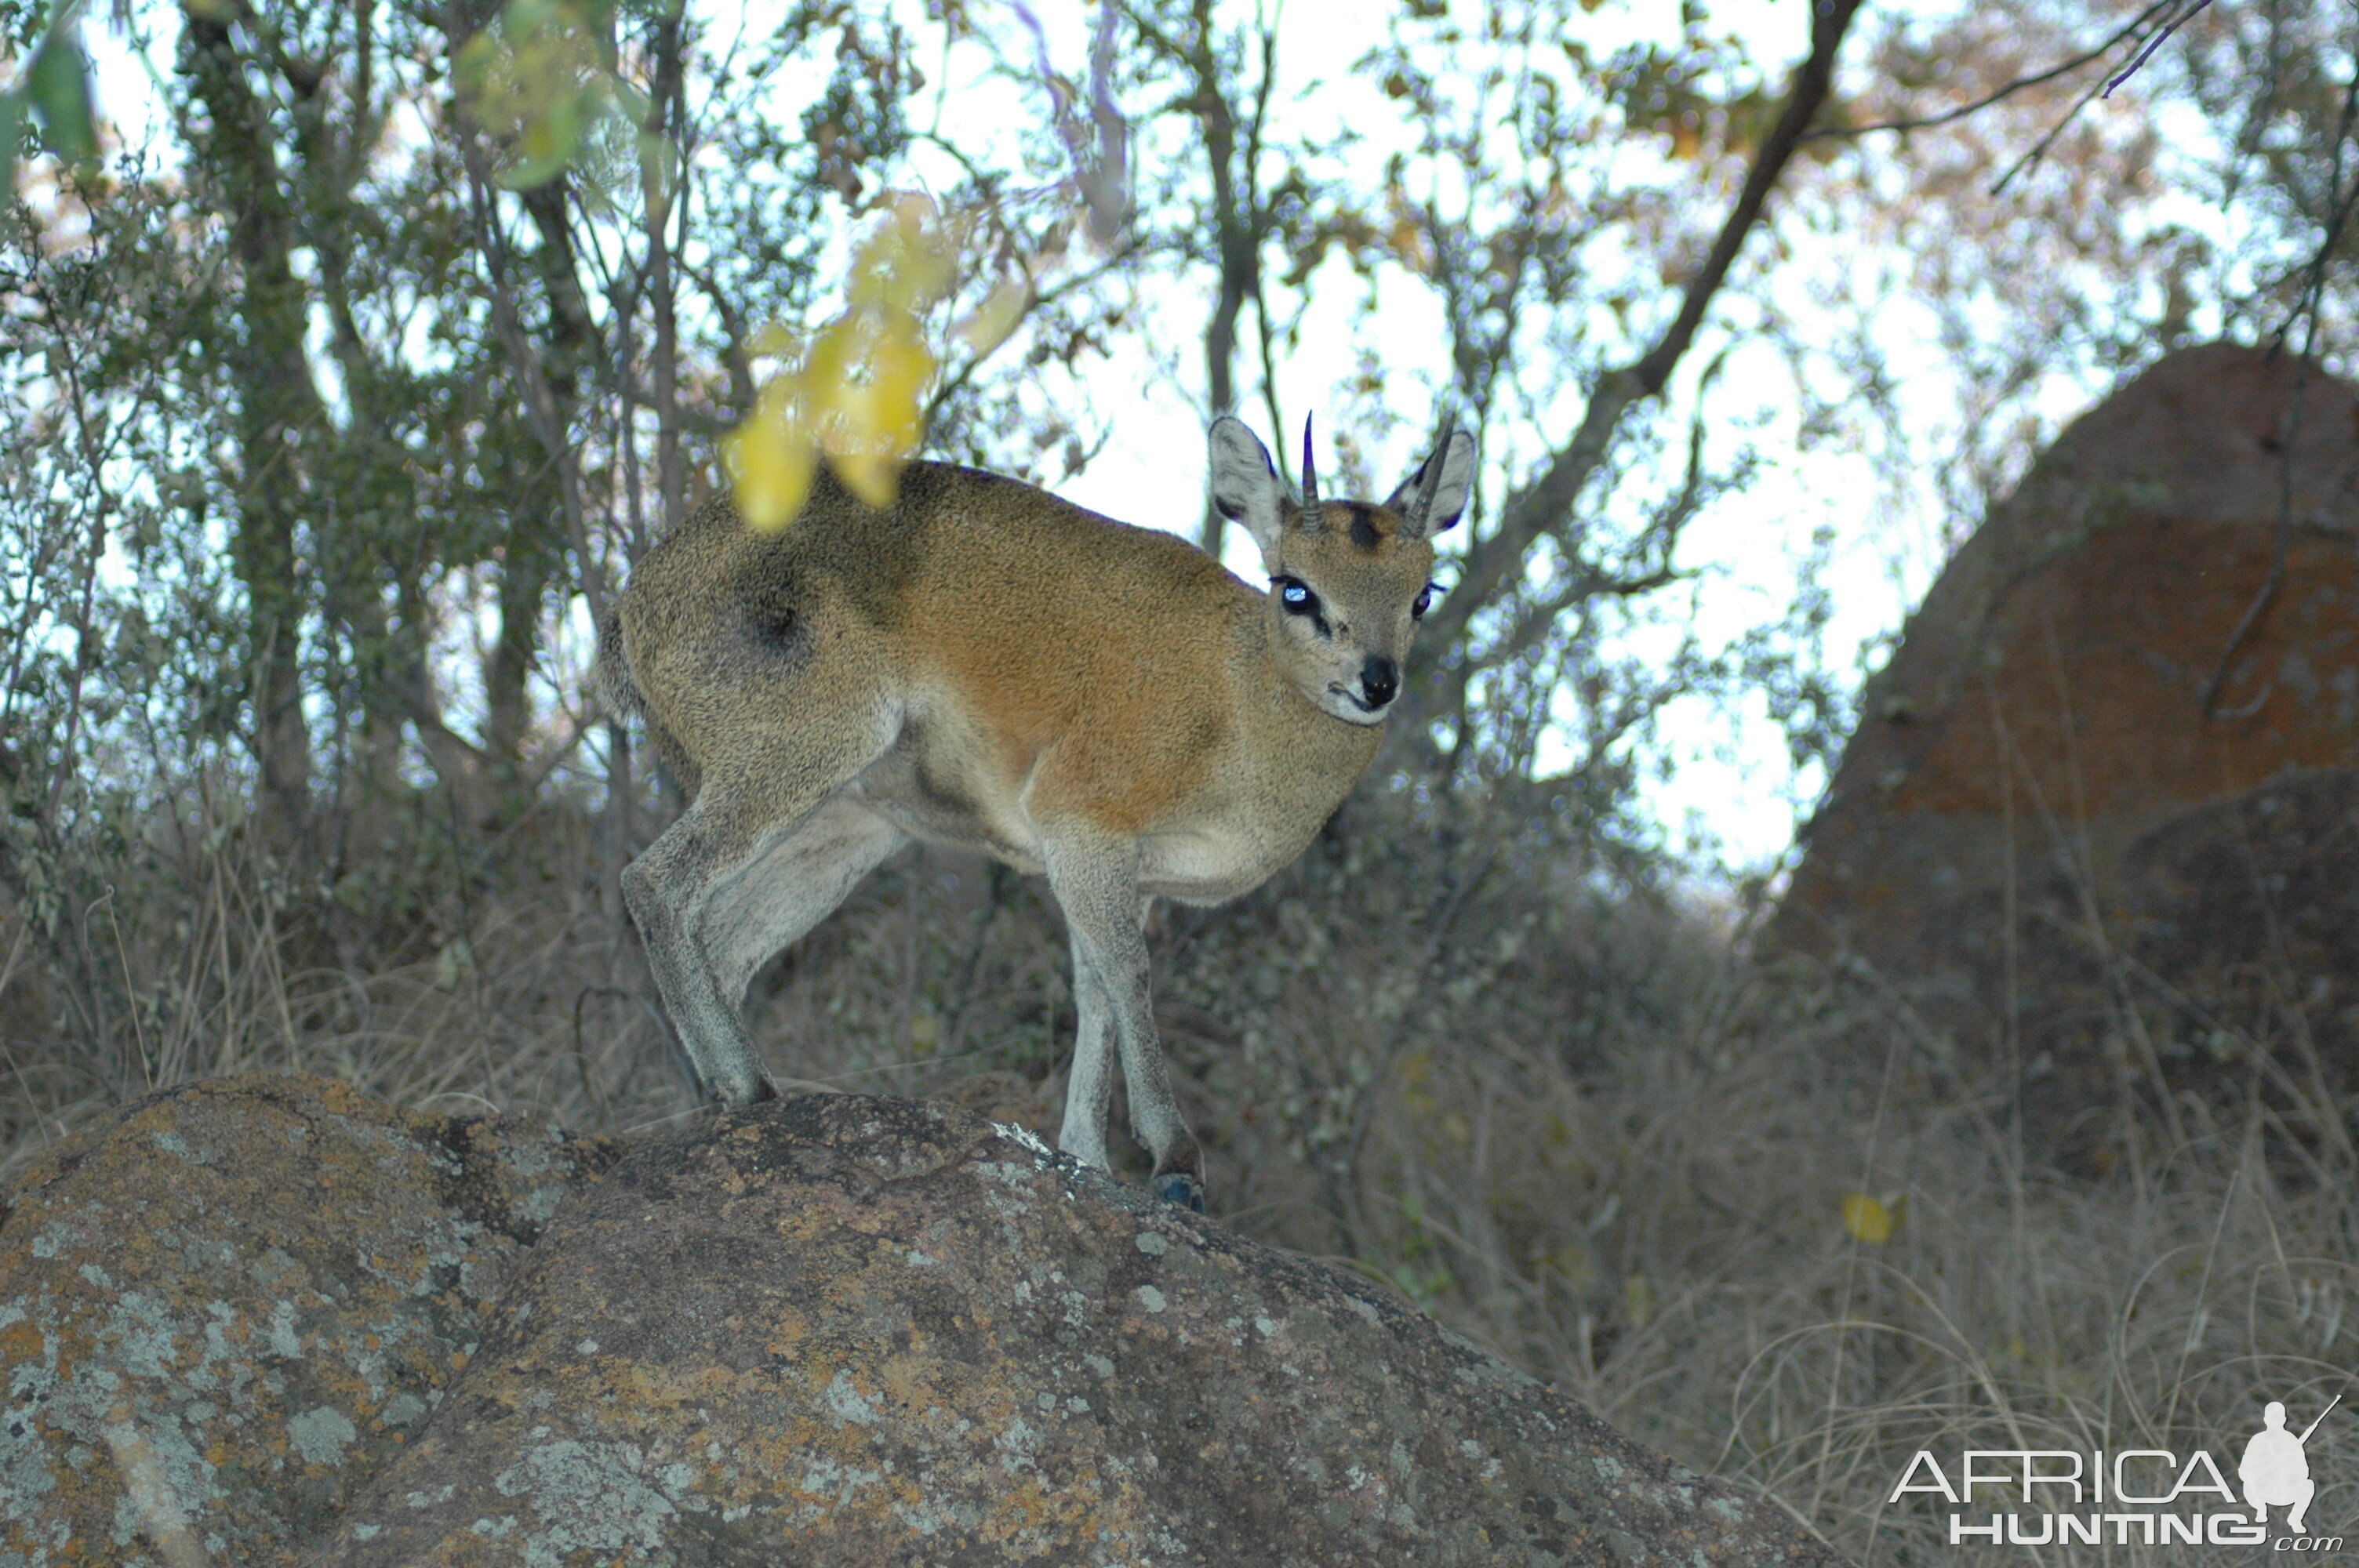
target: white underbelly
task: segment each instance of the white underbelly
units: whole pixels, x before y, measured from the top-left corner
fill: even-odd
[[[1150,836],[1141,843],[1140,879],[1142,892],[1188,903],[1214,903],[1236,898],[1258,886],[1292,857],[1254,834],[1237,830],[1197,830]]]

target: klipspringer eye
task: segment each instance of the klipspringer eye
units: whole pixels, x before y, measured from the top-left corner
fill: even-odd
[[[1315,611],[1317,600],[1316,595],[1305,585],[1295,579],[1280,579],[1280,602],[1290,611],[1298,613],[1310,613]]]

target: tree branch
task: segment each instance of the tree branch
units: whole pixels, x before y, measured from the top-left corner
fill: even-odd
[[[1571,517],[1579,496],[1607,455],[1631,406],[1660,393],[1690,345],[1770,195],[1829,96],[1837,54],[1859,7],[1860,0],[1816,0],[1812,9],[1810,51],[1794,70],[1780,116],[1761,147],[1702,266],[1688,283],[1680,312],[1654,346],[1635,363],[1602,374],[1572,439],[1556,451],[1540,475],[1506,501],[1496,530],[1466,555],[1457,585],[1430,622],[1428,633],[1446,646],[1460,646],[1474,616],[1497,600],[1520,573],[1532,546]],[[1419,682],[1407,728],[1418,729],[1440,682]]]
[[[2158,0],[2095,47],[2044,70],[2015,80],[1979,99],[1936,114],[1858,126],[1827,126],[1810,131],[1804,140],[1832,138],[1849,139],[1882,132],[1903,132],[1937,127],[1958,122],[2024,91],[2067,75],[2105,56],[2161,12],[2179,4],[2180,0]]]
[[[491,212],[493,181],[473,119],[454,105],[452,121],[469,185],[469,211],[476,246],[484,260],[493,324],[524,394],[529,423],[557,468],[560,499],[580,567],[585,596],[593,619],[603,615],[608,596],[603,568],[591,546],[587,504],[582,490],[579,456],[546,368],[525,330],[508,279],[508,251]],[[453,54],[468,41],[462,16],[445,15]]]

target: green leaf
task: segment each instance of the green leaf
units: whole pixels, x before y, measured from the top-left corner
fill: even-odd
[[[12,89],[0,94],[0,189],[13,189],[16,163],[20,152],[25,128],[26,97],[20,89]]]
[[[98,146],[86,61],[78,42],[61,33],[52,33],[36,52],[27,70],[24,90],[44,124],[44,145],[62,160],[74,164],[94,158]]]

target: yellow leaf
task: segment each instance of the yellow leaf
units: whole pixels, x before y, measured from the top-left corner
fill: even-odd
[[[823,423],[835,414],[847,395],[847,389],[863,359],[863,317],[856,313],[848,313],[827,325],[810,344],[799,378],[801,390],[815,420]]]
[[[766,386],[754,414],[722,443],[724,461],[732,476],[735,502],[747,524],[759,532],[777,532],[793,519],[808,495],[816,463],[815,443],[795,406],[794,387],[783,378]]]
[[[1842,1212],[1845,1227],[1854,1239],[1873,1245],[1883,1245],[1890,1240],[1905,1214],[1905,1201],[1896,1196],[1886,1201],[1862,1194],[1850,1194],[1842,1200]]]
[[[758,408],[725,446],[741,511],[752,525],[769,530],[786,525],[808,494],[816,452],[823,452],[843,484],[866,504],[882,509],[897,499],[898,471],[921,442],[924,395],[940,365],[928,345],[922,317],[955,287],[959,244],[932,200],[919,194],[900,193],[886,200],[885,220],[862,239],[853,257],[844,313],[821,330],[803,352],[799,368],[777,377],[765,390]],[[1004,336],[1024,308],[1021,284],[995,289],[971,321]],[[753,358],[791,358],[798,345],[788,331],[773,326],[757,334],[749,348]],[[1012,306],[1003,296],[1016,289]]]
[[[854,254],[847,295],[853,305],[882,305],[897,310],[923,311],[944,297],[956,279],[956,238],[946,231],[934,200],[921,194],[902,192],[888,199],[888,218],[864,238]]]
[[[1653,1285],[1644,1275],[1634,1273],[1626,1277],[1625,1286],[1625,1314],[1633,1328],[1642,1328],[1651,1322],[1655,1313],[1655,1294]]]
[[[917,443],[921,392],[936,368],[916,319],[897,313],[881,322],[869,347],[865,374],[860,381],[856,409],[858,446],[864,449],[906,456]]]
[[[790,359],[799,356],[802,351],[801,340],[796,333],[776,322],[766,325],[756,333],[748,351],[749,358]]]
[[[899,464],[889,457],[870,453],[831,453],[830,464],[845,487],[866,505],[881,510],[891,506],[897,498]]]
[[[844,485],[867,504],[880,508],[891,505],[897,492],[897,471],[919,443],[922,393],[936,367],[915,317],[888,309],[862,312],[829,329],[815,347],[805,378],[806,396],[820,416],[820,440]]]

